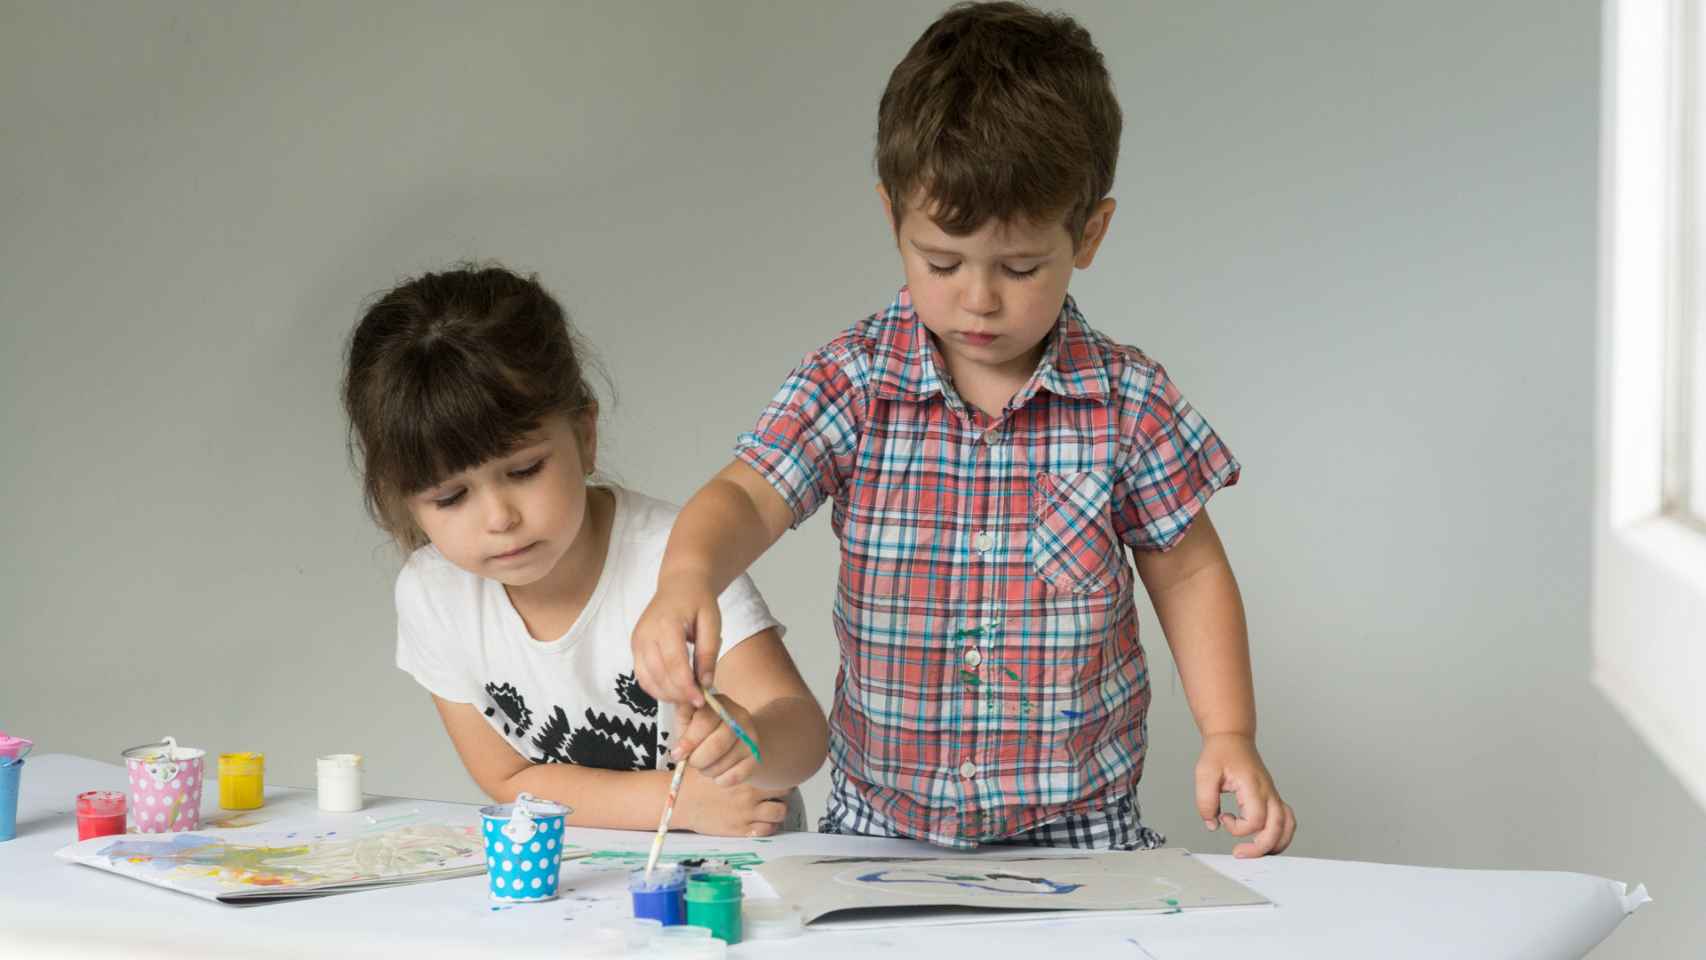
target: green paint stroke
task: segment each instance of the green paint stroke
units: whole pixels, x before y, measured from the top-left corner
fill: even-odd
[[[1021,679],[1018,674],[1009,668],[1003,668],[1008,677],[1015,681],[1019,681]]]
[[[734,870],[748,870],[765,862],[757,853],[741,851],[735,852],[703,852],[684,851],[660,854],[659,863],[678,863],[684,860],[715,860],[725,862]],[[592,865],[618,865],[644,868],[650,852],[614,850],[594,850],[579,861]]]
[[[983,629],[979,627],[974,627],[959,630],[955,634],[956,639],[977,638],[981,638],[983,634]]]
[[[976,674],[971,671],[963,669],[959,671],[962,679],[966,685],[975,687],[981,685],[981,680]]]

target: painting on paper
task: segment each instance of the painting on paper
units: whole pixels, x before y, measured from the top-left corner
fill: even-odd
[[[757,867],[783,901],[800,909],[804,923],[871,926],[894,922],[967,922],[980,919],[1015,919],[1035,911],[1130,911],[1166,913],[1198,908],[1267,905],[1266,898],[1207,866],[1180,848],[1150,851],[1019,856],[999,855],[944,858],[831,856],[786,856]]]
[[[225,831],[113,836],[90,839],[59,850],[57,857],[202,898],[227,902],[296,898],[478,874],[486,868],[478,826],[449,823],[419,823],[351,835],[265,832],[253,828]]]

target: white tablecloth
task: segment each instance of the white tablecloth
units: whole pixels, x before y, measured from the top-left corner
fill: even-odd
[[[940,960],[970,948],[983,958],[1128,957],[1151,960],[1206,958],[1405,960],[1409,958],[1581,958],[1647,897],[1605,878],[1572,873],[1456,870],[1284,857],[1246,861],[1206,854],[1200,860],[1266,895],[1276,906],[1155,915],[1099,914],[1062,919],[838,931],[809,930],[794,940],[744,942],[730,950],[731,957],[812,956],[812,960],[929,957]],[[53,852],[75,840],[74,796],[83,790],[126,788],[123,767],[67,755],[31,756],[23,773],[17,839],[0,844],[0,957],[77,956],[132,957],[345,955],[467,958],[474,947],[499,957],[572,956],[590,933],[582,910],[567,900],[492,911],[481,876],[304,900],[238,907],[216,904],[54,858]],[[751,847],[766,858],[803,853],[941,856],[941,850],[918,843],[800,833]],[[571,828],[566,841],[595,848],[632,847],[636,834]],[[312,809],[313,793],[271,787],[267,809]],[[370,798],[369,814],[380,817],[423,807],[423,801]],[[218,816],[216,781],[204,793],[204,816]]]

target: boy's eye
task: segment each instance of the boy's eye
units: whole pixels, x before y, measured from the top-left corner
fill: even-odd
[[[540,472],[545,462],[545,457],[525,467],[510,471],[509,474],[512,478],[520,479],[532,476]]]
[[[931,274],[942,276],[950,275],[956,270],[959,265],[957,262],[949,264],[941,264],[927,260],[926,263]]]
[[[1027,279],[1036,275],[1040,268],[1040,263],[1023,270],[1011,267],[1003,267],[1004,271],[1011,277],[1018,279]]]
[[[465,491],[458,490],[453,493],[432,499],[431,502],[434,506],[441,509],[445,509],[453,506],[463,498]]]

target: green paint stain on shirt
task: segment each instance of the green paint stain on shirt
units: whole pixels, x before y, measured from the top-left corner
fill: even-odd
[[[963,681],[966,685],[975,687],[981,684],[980,678],[974,673],[968,670],[961,669],[960,674]]]

